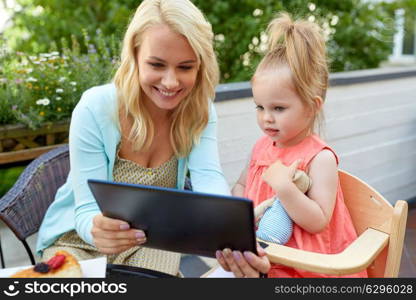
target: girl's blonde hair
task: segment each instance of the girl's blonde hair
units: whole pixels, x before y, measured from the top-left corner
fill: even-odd
[[[197,56],[199,69],[194,87],[190,93],[175,109],[172,115],[172,126],[170,130],[170,141],[177,157],[183,157],[190,153],[193,145],[197,143],[203,130],[207,125],[209,114],[210,99],[214,99],[215,93],[215,87],[218,83],[219,77],[219,70],[213,47],[213,34],[211,25],[204,17],[200,10],[188,0],[144,0],[137,9],[127,29],[123,42],[120,66],[115,74],[114,81],[117,88],[117,96],[120,111],[124,112],[126,117],[132,118],[132,126],[128,137],[133,142],[133,146],[136,151],[149,149],[154,136],[154,124],[143,102],[142,90],[139,81],[139,71],[137,61],[137,53],[141,45],[144,32],[149,28],[156,25],[167,25],[173,31],[185,36]]]
[[[269,23],[267,31],[268,33],[268,50],[256,70],[253,81],[257,73],[266,70],[271,70],[278,67],[287,66],[291,72],[291,78],[294,86],[304,105],[311,110],[314,115],[311,126],[320,126],[323,121],[323,113],[316,104],[315,98],[318,96],[325,100],[328,83],[328,66],[327,62],[325,41],[320,27],[315,23],[303,20],[293,21],[289,14],[285,13],[281,13]]]

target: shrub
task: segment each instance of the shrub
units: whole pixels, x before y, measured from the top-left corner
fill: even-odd
[[[388,13],[390,7],[415,4],[415,0],[398,0],[388,4],[362,0],[345,0],[341,1],[325,0],[315,1],[309,0],[192,0],[203,11],[213,26],[215,34],[215,46],[219,61],[223,82],[244,81],[249,79],[262,53],[263,32],[275,12],[285,10],[296,16],[313,19],[324,27],[328,37],[328,48],[333,72],[377,67],[379,63],[386,59],[391,52],[393,31],[393,20]],[[120,42],[130,16],[140,2],[136,0],[89,0],[87,6],[83,0],[16,0],[22,8],[13,18],[14,24],[6,33],[6,37],[16,50],[30,52],[46,51],[53,40],[61,48],[61,38],[69,40],[72,33],[81,39],[83,27],[92,36],[97,28],[101,28],[105,36],[113,33]]]
[[[97,30],[93,42],[84,30],[83,42],[80,44],[76,38],[72,36],[72,44],[70,48],[62,39],[62,51],[57,51],[56,46],[52,46],[51,51],[47,53],[41,53],[37,55],[31,55],[20,52],[5,52],[0,58],[0,65],[4,66],[0,70],[0,124],[22,123],[33,129],[38,128],[42,123],[69,119],[72,111],[80,98],[83,91],[93,86],[108,82],[112,76],[117,63],[116,54],[119,50],[114,39],[104,40],[101,31]],[[81,46],[88,48],[87,53],[81,53]]]

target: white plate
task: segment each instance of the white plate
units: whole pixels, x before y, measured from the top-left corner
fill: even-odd
[[[84,278],[105,278],[107,261],[106,256],[98,258],[80,261],[79,261],[82,271]],[[0,277],[9,277],[16,272],[28,268],[32,266],[22,266],[18,267],[0,269]]]

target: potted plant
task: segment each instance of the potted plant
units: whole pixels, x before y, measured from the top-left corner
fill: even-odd
[[[85,32],[82,46],[73,36],[70,48],[64,39],[61,42],[63,46],[61,51],[57,51],[55,45],[50,52],[31,55],[19,52],[15,53],[3,49],[0,55],[0,164],[32,159],[56,146],[67,142],[70,117],[73,109],[79,100],[83,92],[90,87],[108,82],[112,75],[117,61],[115,55],[119,52],[113,38],[106,42],[102,36],[101,32],[97,30],[93,43]]]

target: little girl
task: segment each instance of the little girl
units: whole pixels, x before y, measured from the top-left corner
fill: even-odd
[[[265,135],[258,140],[254,146],[248,166],[242,173],[233,190],[233,195],[246,197],[253,200],[255,206],[269,199],[277,197],[284,210],[293,222],[293,232],[286,246],[316,252],[330,254],[341,252],[357,237],[348,211],[345,205],[338,178],[338,158],[334,151],[313,132],[319,124],[328,83],[328,70],[326,58],[325,42],[320,29],[315,23],[303,21],[293,22],[288,14],[280,14],[268,26],[269,46],[268,51],[260,63],[252,79],[253,96],[257,112],[257,122]],[[267,276],[272,277],[330,277],[325,275],[273,264]],[[310,189],[305,193],[298,189],[293,181],[293,176],[298,168],[308,174],[312,182]],[[345,277],[367,277],[366,271]]]

